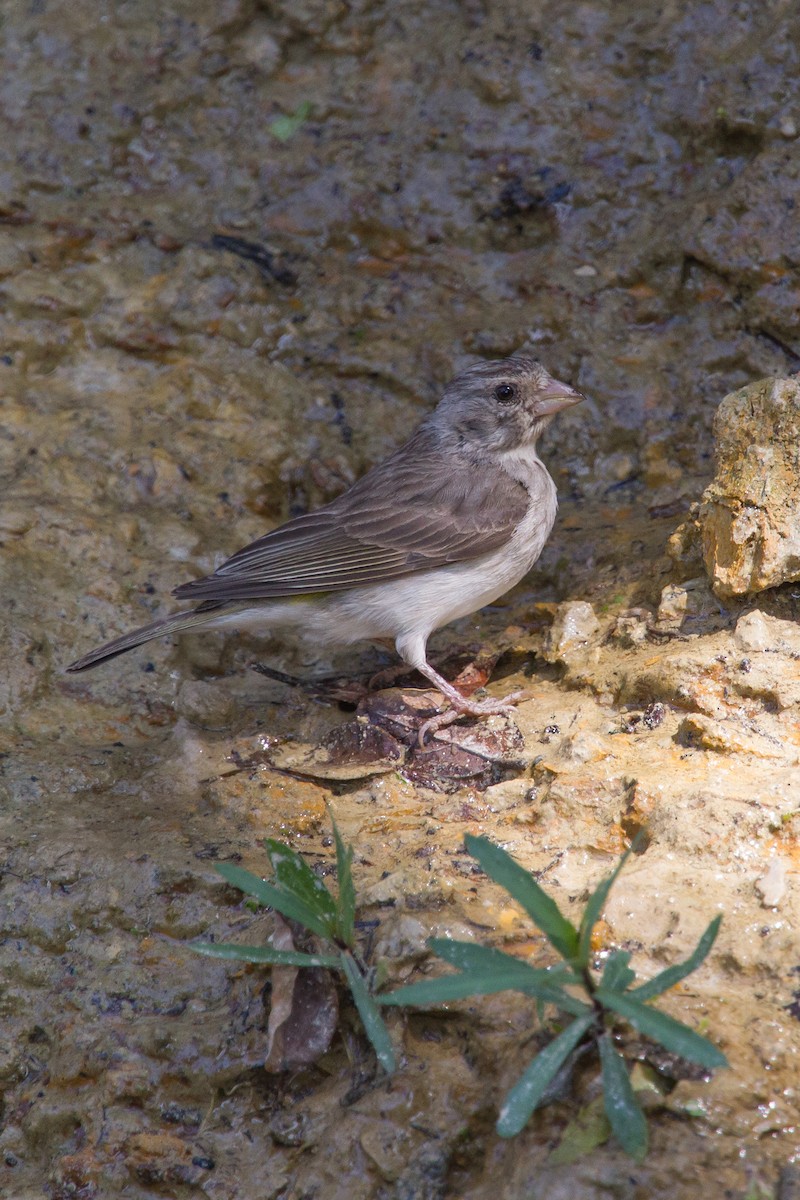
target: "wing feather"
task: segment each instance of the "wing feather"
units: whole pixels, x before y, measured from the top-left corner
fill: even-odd
[[[355,586],[374,584],[420,571],[479,557],[507,543],[531,500],[525,488],[494,462],[453,451],[444,453],[435,434],[423,425],[406,445],[364,477],[342,496],[315,512],[299,516],[251,543],[222,564],[214,574],[185,584],[175,590],[177,598],[209,602],[226,602],[345,590]]]

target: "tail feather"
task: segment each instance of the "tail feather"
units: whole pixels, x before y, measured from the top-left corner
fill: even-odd
[[[152,640],[174,633],[183,632],[197,626],[208,624],[213,618],[212,613],[190,610],[160,619],[121,636],[93,650],[71,663],[65,668],[67,672],[74,673],[89,669]]]

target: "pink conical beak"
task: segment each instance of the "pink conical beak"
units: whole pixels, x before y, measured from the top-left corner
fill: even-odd
[[[579,403],[585,399],[582,393],[566,384],[551,378],[547,385],[542,391],[536,403],[536,410],[538,415],[550,415]]]

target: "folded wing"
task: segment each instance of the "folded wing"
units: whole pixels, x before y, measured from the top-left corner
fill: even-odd
[[[450,453],[444,458],[433,433],[423,427],[410,442],[365,476],[346,493],[318,511],[297,517],[237,552],[212,575],[185,584],[174,590],[177,598],[208,603],[255,600],[344,590],[398,578],[415,572],[479,557],[506,544],[528,507],[529,495],[525,488],[494,463]]]

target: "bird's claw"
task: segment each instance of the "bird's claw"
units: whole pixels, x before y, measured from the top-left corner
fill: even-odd
[[[435,734],[439,729],[445,728],[458,720],[463,716],[479,716],[508,714],[513,712],[516,706],[524,699],[526,694],[521,690],[500,699],[490,698],[482,700],[472,700],[462,697],[460,703],[450,700],[450,707],[428,719],[420,726],[417,737],[419,748],[424,751],[426,736]]]

